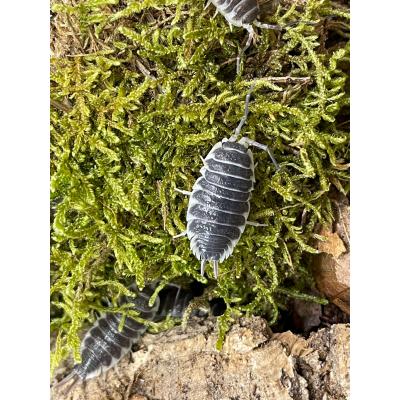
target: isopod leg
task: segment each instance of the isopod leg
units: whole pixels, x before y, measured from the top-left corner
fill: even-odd
[[[239,143],[246,143],[255,147],[257,147],[267,152],[271,159],[276,169],[279,170],[280,168],[279,164],[278,164],[273,155],[271,151],[267,145],[259,143],[247,137],[244,137],[240,139]]]
[[[189,196],[193,193],[185,190],[183,190],[176,188],[174,188],[175,191],[185,195]]]
[[[250,46],[251,43],[255,36],[255,33],[253,27],[250,25],[243,25],[243,29],[244,28],[248,31],[249,35],[245,45],[243,49],[239,50],[239,52],[237,57],[236,70],[238,76],[240,73],[240,62],[245,52]]]
[[[174,239],[185,236],[187,235],[187,231],[186,230],[177,235],[173,236],[173,240]]]
[[[248,225],[258,227],[268,226],[268,224],[264,224],[256,222],[250,221],[246,221],[246,225]]]

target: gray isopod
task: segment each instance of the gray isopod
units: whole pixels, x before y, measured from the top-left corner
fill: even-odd
[[[243,232],[246,225],[266,226],[258,223],[247,221],[250,210],[250,199],[255,180],[254,175],[254,165],[252,151],[247,147],[251,145],[267,151],[276,168],[280,168],[268,147],[243,136],[238,142],[238,137],[248,115],[248,107],[252,88],[246,97],[244,115],[234,133],[229,139],[225,138],[214,146],[203,161],[205,165],[200,169],[201,176],[195,183],[191,192],[175,189],[179,192],[190,196],[187,214],[187,227],[185,231],[175,237],[187,236],[190,241],[190,247],[193,253],[201,262],[201,273],[203,276],[207,261],[212,261],[215,279],[218,277],[218,263],[223,261],[231,255]]]
[[[127,316],[122,330],[118,330],[121,320],[121,315],[117,314],[107,313],[98,319],[85,335],[81,344],[81,363],[74,366],[73,371],[55,386],[61,386],[69,381],[73,381],[67,392],[80,380],[84,382],[98,376],[116,365],[121,359],[126,354],[131,350],[133,344],[138,342],[148,327]],[[155,284],[146,286],[143,291],[139,291],[135,283],[129,288],[136,293],[136,298],[123,298],[122,303],[132,303],[134,310],[139,311],[139,316],[143,319],[155,322],[161,321],[168,315],[180,318],[194,296],[192,292],[182,289],[179,285],[170,284],[159,293],[153,306],[149,306],[149,300],[154,292]]]
[[[257,20],[260,10],[258,0],[209,0],[206,7],[212,3],[216,8],[216,12],[221,14],[231,26],[241,27],[247,30],[249,34],[246,44],[237,57],[237,71],[239,74],[240,64],[240,58],[250,45],[255,36],[255,32],[252,25],[253,24],[258,27],[265,29],[282,30],[281,26],[262,23]]]

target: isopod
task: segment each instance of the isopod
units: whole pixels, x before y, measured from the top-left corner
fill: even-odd
[[[197,259],[201,261],[201,275],[204,275],[205,267],[208,261],[212,262],[215,278],[218,278],[218,264],[223,261],[231,255],[243,232],[246,225],[261,226],[266,225],[247,221],[250,210],[250,199],[255,180],[253,154],[248,147],[251,145],[267,151],[275,167],[279,170],[279,166],[267,145],[261,144],[244,136],[238,141],[239,134],[248,116],[248,110],[252,87],[246,97],[244,114],[230,139],[225,138],[214,146],[203,161],[204,165],[200,170],[201,176],[196,181],[191,192],[177,189],[180,193],[190,196],[186,218],[187,222],[186,230],[175,237],[187,236],[190,241],[190,248]]]
[[[219,12],[227,21],[232,26],[241,27],[247,30],[249,36],[245,45],[237,57],[237,73],[239,73],[240,67],[240,57],[249,47],[252,41],[255,37],[255,32],[252,23],[259,28],[277,30],[282,30],[281,26],[262,23],[257,21],[260,11],[258,0],[209,0],[206,7],[212,3],[216,8],[216,12]]]
[[[280,31],[299,23],[303,23],[309,25],[316,25],[317,23],[309,21],[304,21],[300,20],[289,23],[283,26],[263,23],[257,20],[260,13],[259,0],[209,0],[206,5],[205,9],[212,3],[216,8],[216,14],[219,13],[225,18],[229,25],[243,28],[247,31],[249,35],[245,45],[239,53],[237,57],[237,67],[236,65],[237,75],[240,71],[240,60],[245,51],[249,48],[251,43],[255,38],[256,35],[252,24],[262,29],[268,29]]]
[[[86,381],[99,375],[113,367],[131,350],[133,344],[137,343],[148,327],[127,316],[121,331],[118,329],[121,321],[121,314],[106,313],[100,317],[86,333],[81,344],[81,363],[75,365],[71,373],[55,386],[60,386],[72,380],[68,392],[77,381]],[[135,283],[129,288],[136,293],[136,298],[123,298],[122,303],[132,303],[134,309],[140,312],[139,316],[143,319],[156,322],[161,321],[169,315],[173,317],[181,318],[190,301],[193,299],[194,295],[191,291],[185,290],[178,285],[170,284],[159,293],[153,306],[149,306],[149,300],[154,292],[155,284],[146,286],[143,291],[139,291]]]

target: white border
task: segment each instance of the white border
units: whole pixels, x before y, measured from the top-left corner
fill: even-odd
[[[399,140],[400,132],[400,81],[398,75],[400,69],[399,56],[399,2],[358,1],[352,1],[351,12],[352,19],[351,26],[351,166],[351,314],[351,399],[399,399],[399,344],[400,266],[400,235],[399,206],[400,170],[399,166],[400,152]]]
[[[2,303],[0,337],[2,360],[0,399],[45,399],[49,398],[49,200],[49,3],[45,1],[2,2],[0,31],[1,49],[0,74],[1,83],[0,174],[0,210],[1,278],[0,282]]]
[[[49,277],[49,116],[49,2],[18,1],[2,3],[0,78],[1,84],[0,208],[1,212],[1,284],[2,305],[0,337],[3,370],[1,377],[0,398],[36,398],[45,399],[49,397],[49,303],[48,299]],[[399,332],[400,264],[399,181],[400,137],[399,21],[398,2],[385,2],[352,0],[351,105],[352,152],[351,193],[352,272],[351,373],[351,399],[392,399],[398,397],[400,347],[398,343]]]

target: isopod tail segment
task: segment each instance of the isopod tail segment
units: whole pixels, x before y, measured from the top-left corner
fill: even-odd
[[[200,273],[204,276],[206,264],[209,260],[213,266],[214,277],[218,279],[218,264],[232,254],[233,249],[247,225],[258,226],[267,226],[256,222],[247,221],[250,209],[249,201],[254,182],[254,165],[252,153],[247,147],[252,146],[267,151],[276,169],[281,169],[267,145],[259,143],[247,137],[243,137],[238,140],[242,129],[248,117],[250,99],[254,84],[246,96],[244,114],[230,139],[225,138],[214,146],[203,161],[204,166],[200,171],[202,175],[196,182],[192,192],[176,189],[180,193],[190,196],[187,217],[187,229],[173,238],[187,236],[191,242],[191,249],[201,264]],[[227,152],[232,154],[226,159],[220,157]],[[210,250],[206,250],[208,244],[207,240],[211,241]],[[215,159],[215,152],[219,152],[219,159]],[[215,169],[209,169],[212,162]]]
[[[68,383],[71,383],[65,387],[61,394],[65,398],[71,390],[76,384],[78,382],[81,380],[74,368],[67,376],[53,386],[54,389],[64,386]]]

